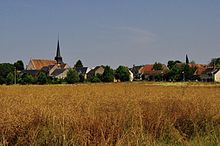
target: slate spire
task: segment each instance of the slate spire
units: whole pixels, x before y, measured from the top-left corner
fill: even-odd
[[[55,59],[57,62],[57,64],[63,64],[62,58],[60,52],[60,51],[59,38],[57,44],[57,49]]]
[[[186,56],[186,64],[189,64],[189,61],[187,53]]]

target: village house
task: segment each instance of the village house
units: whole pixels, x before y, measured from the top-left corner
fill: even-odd
[[[201,75],[200,77],[202,81],[209,82],[213,81],[216,82],[220,82],[220,68],[210,67],[208,67]]]
[[[85,80],[87,79],[87,75],[91,69],[90,69],[87,67],[76,67],[75,69],[78,73],[78,74],[83,76]]]
[[[160,70],[156,70],[152,67],[154,67],[154,64],[147,64],[142,67],[140,71],[142,79],[149,80],[158,80],[158,76],[159,77],[163,78],[160,80],[163,80],[164,76],[168,71],[169,70],[167,66],[164,64],[162,64],[162,66]]]
[[[104,66],[96,66],[95,68],[90,70],[87,75],[87,79],[90,80],[95,76],[100,75],[102,75],[104,72]]]
[[[134,80],[134,76],[133,72],[129,70],[129,81],[133,82],[132,81]]]
[[[133,79],[136,80],[142,80],[141,73],[142,75],[141,71],[143,67],[143,65],[137,66],[133,65],[133,67],[129,69],[133,74]]]
[[[208,65],[204,64],[188,64],[190,68],[195,68],[195,70],[194,75],[197,76],[201,76],[206,69],[207,69]]]

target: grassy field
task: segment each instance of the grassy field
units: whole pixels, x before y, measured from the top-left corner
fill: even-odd
[[[220,88],[219,84],[202,84],[180,83],[176,84],[170,83],[112,83],[110,84],[89,84],[69,85],[21,86],[17,85],[13,86],[0,86],[0,145],[82,145],[98,145],[102,146],[107,145],[146,145],[150,146],[155,145],[161,146],[168,145],[216,146],[220,145]]]

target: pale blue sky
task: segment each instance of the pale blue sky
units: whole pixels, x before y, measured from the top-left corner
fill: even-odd
[[[171,59],[178,59],[184,61],[186,52],[189,58],[198,63],[208,63],[211,58],[220,56],[220,0],[0,0],[0,62],[14,62],[20,58],[27,64],[30,58],[44,58],[53,59],[55,55],[58,33],[60,34],[61,54],[65,62],[72,66],[80,58],[85,66],[91,67],[102,64],[116,67],[119,65],[126,65],[131,66],[134,64],[138,65],[150,63],[157,61],[164,63]]]

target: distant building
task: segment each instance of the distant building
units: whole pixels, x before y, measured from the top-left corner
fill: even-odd
[[[142,75],[141,71],[143,67],[143,65],[139,66],[137,66],[133,65],[132,69],[131,67],[130,70],[133,74],[133,79],[136,80],[141,80],[142,79],[141,76]]]
[[[70,67],[66,64],[63,61],[61,56],[60,49],[59,41],[58,39],[57,46],[56,55],[54,59],[55,60],[41,59],[32,59],[30,60],[28,65],[27,66],[25,71],[24,69],[24,73],[26,73],[30,74],[34,76],[36,76],[36,72],[42,71],[41,70],[46,72],[47,74],[48,72],[48,76],[56,78],[62,78],[62,79],[66,77],[68,70]]]
[[[85,80],[86,78],[87,80],[87,74],[89,73],[90,69],[87,67],[76,67],[75,69],[78,73],[79,74],[83,76]]]
[[[164,77],[167,73],[169,69],[168,68],[165,64],[162,64],[162,66],[161,70],[154,70],[153,66],[155,65],[153,64],[147,64],[143,66],[144,67],[140,69],[142,70],[140,70],[142,79],[149,80],[155,80],[153,81],[158,80],[163,80]]]
[[[201,75],[200,77],[202,81],[211,82],[212,81],[216,82],[220,82],[220,68],[218,68],[208,67]]]
[[[95,76],[99,74],[100,75],[102,75],[104,72],[104,67],[102,66],[96,66],[95,68],[90,70],[87,75],[87,78],[90,80]]]
[[[46,66],[55,65],[57,63],[56,60],[52,60],[42,59],[31,59],[28,64],[26,70],[40,70],[44,67]]]
[[[188,64],[190,68],[195,68],[194,76],[195,74],[195,76],[199,76],[203,74],[202,73],[208,68],[208,65],[204,64],[194,64],[190,63]]]

